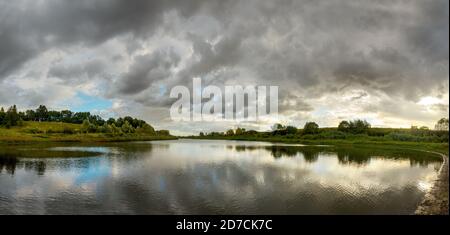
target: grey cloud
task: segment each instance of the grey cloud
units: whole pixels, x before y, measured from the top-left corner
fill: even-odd
[[[194,13],[198,4],[177,3],[177,1],[154,1],[138,0],[134,1],[116,0],[109,1],[99,0],[62,1],[58,0],[38,1],[16,1],[14,2],[0,1],[2,19],[0,23],[0,33],[1,37],[0,46],[0,80],[32,58],[50,48],[55,48],[78,44],[89,46],[94,46],[119,35],[131,32],[136,38],[144,38],[151,35],[156,26],[161,24],[163,15],[167,10],[175,9],[183,15],[188,16]]]
[[[106,65],[101,61],[97,60],[93,60],[87,62],[83,64],[68,65],[60,63],[55,65],[49,69],[48,74],[47,72],[47,77],[54,77],[64,79],[66,82],[75,79],[78,83],[82,79],[90,79],[96,76],[101,75],[106,73]]]
[[[127,94],[136,94],[141,92],[149,87],[153,83],[157,81],[163,80],[167,78],[171,75],[171,71],[180,61],[179,55],[169,48],[168,50],[159,50],[155,52],[135,57],[134,63],[126,74],[122,76],[118,83],[118,89],[120,93]]]
[[[204,80],[204,85],[212,84],[221,86],[227,84],[279,85],[282,100],[297,100],[297,106],[281,106],[282,110],[293,110],[304,113],[311,112],[314,105],[311,100],[344,93],[356,89],[382,94],[394,101],[417,101],[424,96],[442,97],[448,94],[448,69],[449,2],[445,0],[384,1],[314,0],[294,1],[290,0],[274,1],[159,1],[91,0],[69,1],[52,0],[42,1],[0,1],[0,81],[27,69],[24,64],[52,48],[63,51],[69,47],[93,48],[125,35],[127,40],[119,40],[124,46],[124,53],[104,59],[102,63],[81,61],[79,65],[57,64],[50,68],[47,76],[60,78],[75,83],[87,82],[82,77],[97,79],[99,73],[105,77],[109,67],[120,64],[122,71],[115,75],[103,93],[109,98],[126,98],[148,107],[167,107],[172,103],[167,94],[161,97],[160,85],[168,89],[176,85],[191,86],[192,77],[201,76]],[[177,42],[167,42],[155,45],[144,45],[158,36],[170,38]],[[168,50],[168,44],[181,42],[190,49],[184,51]],[[409,114],[405,112],[399,116],[405,117]],[[384,109],[377,106],[370,110]]]

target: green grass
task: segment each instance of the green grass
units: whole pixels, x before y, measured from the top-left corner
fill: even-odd
[[[353,146],[370,147],[388,149],[404,149],[426,151],[432,151],[442,153],[448,156],[449,151],[449,147],[448,143],[413,142],[407,141],[395,141],[380,137],[355,136],[355,138],[347,139],[303,139],[294,137],[272,136],[268,137],[252,136],[218,136],[214,137],[208,136],[203,137],[190,137],[188,138],[203,139],[216,139],[231,140],[254,141],[260,141],[273,142],[297,144],[314,145],[331,145],[344,147],[349,146]]]
[[[80,133],[81,125],[79,124],[75,124],[56,122],[24,122],[24,126],[15,126],[10,128],[0,127],[0,144],[17,143],[42,142],[114,142],[137,141],[162,140],[177,138],[173,136],[164,136],[141,134],[134,133],[130,134],[125,134],[114,136],[110,134],[100,133]]]

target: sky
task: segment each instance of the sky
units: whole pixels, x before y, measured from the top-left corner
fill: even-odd
[[[0,0],[0,106],[18,105],[19,109],[36,108],[40,103],[57,110],[90,111],[105,118],[129,115],[143,119],[159,129],[168,129],[177,134],[191,134],[203,131],[221,131],[239,126],[259,130],[269,129],[273,122],[173,122],[168,111],[175,100],[169,97],[170,88],[179,85],[192,87],[192,78],[200,77],[204,85],[215,85],[221,87],[228,85],[279,86],[279,120],[271,120],[287,125],[302,126],[308,121],[315,121],[321,126],[337,126],[341,120],[366,119],[374,126],[387,127],[433,126],[438,119],[449,116],[449,0],[443,0],[278,0],[219,1],[125,0],[18,0],[14,1]]]

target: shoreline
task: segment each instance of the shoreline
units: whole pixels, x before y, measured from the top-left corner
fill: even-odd
[[[316,146],[320,145],[335,146],[351,146],[374,147],[380,147],[388,149],[401,149],[443,154],[447,156],[449,153],[449,147],[448,143],[419,142],[403,141],[387,141],[365,140],[337,140],[329,139],[311,140],[289,139],[246,138],[235,137],[233,138],[224,138],[212,137],[214,138],[189,136],[190,137],[177,137],[180,139],[186,139],[209,140],[221,140],[244,141],[266,142],[269,143],[294,144],[300,144],[309,146],[311,145]]]
[[[448,173],[449,169],[448,160],[448,156],[440,153],[435,152],[434,153],[438,154],[443,158],[443,162],[439,170],[438,174],[434,180],[433,185],[430,190],[426,193],[423,199],[418,206],[414,214],[417,215],[449,215],[449,177]]]
[[[124,142],[147,141],[170,140],[179,139],[174,136],[147,136],[143,135],[127,136],[117,136],[113,137],[105,136],[78,135],[68,135],[66,136],[46,136],[45,138],[41,138],[34,136],[26,139],[2,138],[0,136],[0,145],[12,145],[48,143],[109,143]]]

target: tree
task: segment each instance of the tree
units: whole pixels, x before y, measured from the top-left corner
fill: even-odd
[[[165,136],[170,136],[170,132],[167,130],[160,130],[156,132],[158,134],[156,135]]]
[[[357,120],[349,121],[344,121],[340,122],[339,127],[338,125],[338,130],[344,132],[349,132],[355,134],[359,134],[366,133],[371,126],[366,120],[356,119]]]
[[[71,123],[80,124],[82,124],[84,120],[90,120],[90,113],[88,112],[78,112],[76,113],[72,116]]]
[[[97,128],[97,132],[104,133],[111,133],[112,131],[110,126],[105,122],[103,125]]]
[[[444,131],[448,131],[449,129],[449,119],[447,118],[441,118],[437,123],[435,126],[435,130]]]
[[[89,132],[89,128],[91,124],[88,119],[86,119],[82,122],[81,131],[83,133],[87,133]]]
[[[123,127],[121,126],[125,123],[124,122],[123,118],[118,118],[115,123],[116,126],[119,127]]]
[[[16,105],[14,105],[10,107],[6,113],[4,122],[5,122],[6,127],[16,126],[17,125],[20,118],[17,112],[17,110]]]
[[[110,125],[117,123],[115,122],[117,121],[113,118],[109,118],[107,121],[107,124]]]
[[[279,123],[274,124],[271,128],[273,131],[282,130],[286,128],[281,124]]]
[[[6,116],[6,114],[3,107],[1,107],[0,110],[0,125],[6,124],[4,123]]]
[[[155,135],[156,133],[154,128],[150,125],[146,123],[140,127],[139,126],[136,130],[137,133],[141,133],[151,135]]]
[[[317,123],[313,122],[307,122],[304,127],[303,132],[305,134],[314,134],[318,133],[319,129],[319,125]]]
[[[349,126],[350,124],[350,131],[355,134],[359,134],[367,132],[367,131],[371,126],[366,120],[356,119],[358,120],[350,121]]]
[[[128,121],[125,121],[123,125],[121,127],[123,133],[134,133],[135,131],[135,130],[130,124]]]
[[[286,133],[289,134],[296,134],[297,132],[297,128],[293,126],[287,126],[286,129]]]
[[[199,135],[200,137],[204,137],[205,136],[203,132],[200,132]]]
[[[61,116],[61,112],[57,111],[48,111],[47,114],[47,121],[54,122],[60,122],[62,120]]]
[[[240,128],[238,127],[235,132],[236,135],[243,135],[244,134],[245,130],[244,128]]]
[[[114,134],[112,135],[121,135],[122,133],[121,128],[117,127],[114,123],[110,125],[112,133]]]
[[[48,111],[46,107],[47,106],[41,105],[37,108],[36,113],[36,114],[38,121],[46,121],[48,116]]]
[[[229,136],[233,136],[234,135],[234,131],[231,129],[230,129],[226,131],[226,135]]]
[[[38,120],[36,118],[36,112],[33,110],[26,110],[25,113],[25,120],[30,121],[34,121]]]
[[[135,127],[137,127],[133,125],[133,121],[134,121],[132,117],[128,116],[126,116],[123,118],[124,122],[128,122],[131,126]]]
[[[93,133],[97,132],[97,126],[93,123],[92,123],[87,119],[85,119],[82,124],[81,131],[84,133]]]
[[[350,128],[350,123],[347,121],[341,121],[338,126],[338,130],[344,132],[348,132]]]
[[[64,122],[68,123],[72,121],[72,119],[73,113],[69,110],[62,110],[61,113],[61,121]]]

